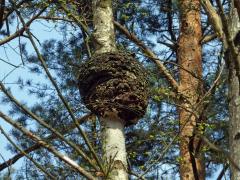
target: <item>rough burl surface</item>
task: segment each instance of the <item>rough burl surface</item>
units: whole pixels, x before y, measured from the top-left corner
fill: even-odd
[[[81,65],[79,72],[78,84],[81,96],[83,101],[88,109],[100,116],[104,116],[106,112],[116,112],[119,117],[124,120],[126,125],[135,124],[139,118],[143,117],[145,113],[147,107],[148,101],[148,91],[147,74],[142,66],[132,55],[128,53],[116,52],[106,53],[93,56],[92,58],[85,63]]]

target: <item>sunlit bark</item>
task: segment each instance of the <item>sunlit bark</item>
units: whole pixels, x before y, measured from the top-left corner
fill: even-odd
[[[202,82],[201,84],[202,70],[201,43],[200,42],[202,35],[201,29],[200,14],[200,2],[197,0],[180,0],[180,13],[181,11],[180,19],[181,25],[180,30],[180,34],[178,46],[178,50],[177,54],[180,67],[180,91],[185,95],[186,99],[181,101],[179,110],[180,126],[180,176],[182,180],[204,179],[204,165],[202,160],[201,153],[199,148],[201,144],[200,140],[194,137],[194,132],[197,126],[198,120],[195,115],[199,109],[196,105],[202,93]]]
[[[124,121],[120,119],[117,115],[113,113],[106,112],[102,118],[101,116],[102,131],[103,157],[106,162],[106,166],[112,164],[113,166],[110,173],[107,178],[115,180],[124,180],[128,179],[127,170],[126,149],[125,145],[124,126]],[[113,21],[112,3],[111,0],[95,0],[93,4],[93,16],[94,32],[95,54],[99,54],[107,52],[111,52],[116,51],[115,36]]]

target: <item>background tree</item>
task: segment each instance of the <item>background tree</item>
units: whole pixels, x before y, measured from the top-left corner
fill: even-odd
[[[238,136],[239,132],[239,111],[240,111],[238,103],[239,99],[239,87],[240,89],[239,80],[239,67],[240,57],[239,46],[240,42],[239,38],[240,30],[240,15],[239,2],[235,1],[228,2],[230,4],[225,4],[219,1],[216,1],[217,7],[219,10],[220,14],[219,16],[213,6],[209,1],[202,1],[203,6],[205,10],[208,15],[213,28],[218,37],[222,41],[224,52],[224,58],[226,62],[228,70],[228,84],[229,90],[228,95],[229,105],[228,103],[229,109],[229,117],[230,121],[229,128],[229,148],[231,155],[230,155],[236,164],[231,163],[231,179],[240,179],[239,163],[240,164],[239,140]]]
[[[184,94],[185,98],[180,101],[179,117],[180,125],[180,152],[181,156],[180,163],[180,173],[181,179],[205,179],[205,168],[202,154],[201,149],[202,143],[200,139],[193,135],[198,131],[198,127],[203,120],[200,115],[201,113],[201,95],[203,94],[202,73],[202,59],[201,42],[202,34],[201,30],[200,11],[200,1],[190,1],[179,1],[180,13],[180,34],[179,38],[177,56],[179,64],[179,82],[180,84],[179,91]]]
[[[78,90],[77,81],[79,67],[94,53],[93,40],[92,6],[90,1],[63,1],[59,2],[39,1],[26,1],[12,2],[6,1],[0,44],[2,49],[14,45],[11,43],[22,42],[18,47],[21,53],[18,63],[24,63],[23,67],[30,71],[27,78],[22,75],[14,81],[25,92],[27,91],[36,97],[37,102],[33,105],[21,103],[11,96],[7,96],[7,91],[2,91],[3,97],[3,103],[13,105],[9,113],[5,112],[1,116],[9,120],[6,116],[7,114],[40,138],[75,162],[93,176],[104,176],[104,171],[100,168],[104,164],[101,158],[101,126],[99,120],[92,115],[83,116],[89,112],[82,103]],[[130,178],[134,177],[151,179],[171,178],[179,178],[179,166],[182,159],[179,155],[179,118],[177,109],[179,109],[179,101],[185,98],[179,88],[178,82],[180,82],[179,71],[183,71],[177,56],[178,44],[180,36],[179,21],[179,4],[174,1],[141,1],[120,1],[113,1],[114,24],[116,29],[116,47],[124,51],[129,51],[135,55],[148,71],[149,83],[151,88],[149,105],[145,117],[140,120],[137,125],[125,128],[128,166]],[[221,168],[219,179],[228,171],[228,160],[233,164],[233,159],[229,158],[228,147],[228,133],[226,129],[229,115],[226,107],[227,103],[226,94],[228,89],[226,81],[227,73],[222,60],[222,46],[210,25],[206,15],[202,11],[201,27],[203,36],[201,36],[203,73],[201,79],[203,90],[200,100],[203,104],[200,115],[205,121],[197,124],[201,131],[194,131],[196,139],[200,137],[203,142],[201,153],[205,156],[206,178],[216,175],[215,172]],[[77,178],[88,175],[74,168],[69,164],[65,164],[46,149],[37,139],[33,139],[28,136],[23,136],[23,132],[20,126],[15,126],[18,130],[12,130],[11,135],[14,145],[9,146],[9,150],[15,153],[14,162],[21,157],[26,157],[20,171],[16,171],[17,176],[20,180],[26,177],[39,179],[44,177],[69,178]],[[29,26],[33,23],[44,23],[49,26],[53,26],[62,36],[43,42],[34,29],[35,25]],[[2,83],[3,87],[11,87],[12,94],[15,96],[17,89],[12,85],[10,80],[7,76]],[[79,131],[82,131],[74,124],[79,122],[89,141],[90,147]],[[10,166],[7,162],[0,165],[0,170],[5,169]],[[46,76],[47,69],[52,78],[43,80]],[[192,72],[188,72],[186,76],[194,79]],[[35,49],[28,48],[32,44],[36,44]],[[45,124],[40,121],[35,123],[35,119],[44,120]],[[5,57],[1,54],[1,58],[7,62]],[[33,77],[38,74],[38,81]],[[37,56],[32,51],[37,51]],[[200,112],[194,110],[195,114]],[[92,145],[94,151],[90,150]],[[21,104],[25,104],[24,109]],[[47,125],[55,129],[50,129]],[[19,150],[25,150],[25,153]]]

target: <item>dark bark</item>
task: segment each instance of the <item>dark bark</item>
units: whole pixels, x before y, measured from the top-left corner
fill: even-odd
[[[229,127],[229,137],[230,151],[231,157],[235,162],[238,165],[240,165],[240,96],[239,77],[237,74],[237,69],[236,69],[234,61],[236,61],[236,58],[235,60],[233,59],[231,53],[226,56],[228,57],[229,67],[229,78],[228,76],[229,84],[229,91],[228,95],[229,101],[229,120],[230,118]],[[231,170],[231,179],[236,180],[240,179],[240,171],[233,166],[230,166]],[[237,58],[240,60],[240,57]]]
[[[3,19],[5,4],[5,0],[0,0],[0,30],[2,28],[3,24]]]
[[[239,0],[235,0],[232,5],[233,8],[230,11],[229,17],[230,21],[225,21],[224,31],[226,35],[227,46],[225,46],[225,60],[228,67],[229,74],[228,75],[228,83],[229,92],[228,90],[229,110],[229,147],[231,159],[233,159],[235,164],[239,166],[240,164],[240,29],[239,4]],[[240,172],[238,168],[232,164],[231,164],[230,168],[231,172],[231,180],[240,180]]]

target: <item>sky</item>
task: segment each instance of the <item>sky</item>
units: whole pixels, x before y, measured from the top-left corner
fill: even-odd
[[[27,105],[30,106],[34,104],[37,100],[34,96],[30,96],[27,92],[21,90],[15,85],[12,83],[16,82],[19,76],[24,79],[29,78],[29,72],[27,67],[21,64],[22,61],[19,55],[19,51],[18,44],[19,39],[16,39],[3,46],[0,46],[0,80],[4,82],[7,87],[11,87],[11,90],[14,96],[20,101],[27,102]],[[31,31],[34,35],[41,42],[52,39],[52,38],[57,39],[61,39],[62,37],[56,29],[53,23],[36,22],[31,25]],[[2,134],[0,134],[0,164],[14,155],[11,152],[7,151],[6,147],[8,143]],[[0,124],[8,133],[11,129],[11,127],[1,119],[0,120]],[[24,38],[21,38],[21,41],[27,43],[27,50],[30,52],[34,52],[30,42]],[[34,76],[31,74],[31,79],[38,81],[46,81],[45,78],[38,76]],[[0,107],[1,111],[7,113],[9,109],[9,106],[4,105],[0,103]],[[22,164],[22,159],[12,166],[15,168],[19,168]],[[20,67],[16,68],[2,61],[1,59]],[[12,28],[17,26],[13,25],[11,29],[11,33],[15,32],[16,29]],[[219,174],[220,169],[216,171],[216,175]],[[0,95],[1,98],[1,92]]]
[[[30,74],[28,69],[25,64],[23,66],[21,58],[19,55],[20,52],[18,44],[19,44],[19,38],[17,38],[8,43],[3,46],[0,46],[0,79],[6,86],[11,88],[12,94],[21,102],[26,102],[29,107],[38,101],[33,95],[30,95],[25,91],[20,90],[16,84],[14,84],[17,80],[20,77],[24,79],[28,79]],[[63,37],[56,30],[52,23],[36,22],[31,25],[31,31],[37,39],[41,42],[54,38],[55,39],[60,39]],[[4,136],[0,132],[0,163],[2,163],[13,156],[11,152],[6,149],[8,143]],[[21,42],[26,42],[26,47],[28,51],[34,53],[31,43],[25,38],[21,38]],[[0,124],[3,129],[8,132],[11,130],[11,126],[0,119]],[[40,81],[42,82],[47,80],[43,77],[31,74],[31,78],[35,81]],[[0,108],[2,112],[6,113],[9,111],[10,107],[6,105],[0,104]],[[21,167],[22,161],[23,160],[19,160],[16,164],[14,164],[13,168]],[[11,33],[14,33],[16,30],[12,27],[17,27],[12,24]],[[7,64],[9,63],[20,67],[16,68],[11,65]],[[2,93],[0,93],[0,97],[2,97]],[[0,36],[0,41],[2,38]],[[7,63],[3,61],[9,62]],[[0,176],[2,172],[1,171]]]

